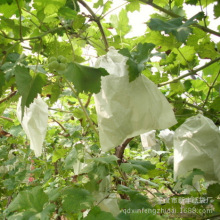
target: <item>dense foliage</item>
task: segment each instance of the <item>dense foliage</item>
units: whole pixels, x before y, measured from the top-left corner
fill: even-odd
[[[169,149],[156,133],[157,140],[161,151],[143,150],[139,137],[130,138],[121,145],[106,153],[101,152],[98,138],[97,117],[92,94],[99,92],[101,87],[100,79],[108,74],[105,70],[91,67],[90,58],[105,55],[111,45],[128,57],[129,80],[133,81],[142,73],[155,83],[173,106],[178,123],[170,129],[175,130],[188,118],[201,112],[219,127],[220,103],[220,62],[220,44],[218,40],[220,36],[220,25],[216,31],[209,28],[210,24],[209,14],[215,13],[213,22],[220,17],[220,5],[218,0],[122,0],[119,14],[114,14],[113,0],[87,1],[83,0],[0,0],[0,178],[0,219],[19,219],[84,219],[88,220],[99,219],[112,219],[125,220],[182,218],[189,219],[206,219],[220,216],[219,186],[218,182],[207,187],[205,180],[200,182],[201,190],[183,191],[193,184],[193,176],[202,174],[201,170],[194,170],[185,178],[179,180],[179,189],[175,188],[176,183],[173,179],[173,164],[167,161],[173,154],[173,149]],[[36,158],[29,146],[29,142],[16,116],[17,100],[22,97],[21,105],[23,110],[32,103],[38,93],[47,103],[50,111],[46,138],[44,143],[42,156]],[[148,5],[154,12],[146,23],[147,30],[143,35],[130,38],[125,36],[132,30],[129,24],[129,14],[139,11],[144,5]],[[188,19],[184,10],[183,5],[200,7],[201,11]]]

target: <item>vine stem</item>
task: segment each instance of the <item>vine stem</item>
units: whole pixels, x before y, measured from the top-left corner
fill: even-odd
[[[181,79],[191,75],[195,75],[198,72],[213,64],[214,63],[219,61],[220,59],[220,57],[219,57],[215,59],[206,64],[195,70],[192,70],[187,73],[182,75],[178,77],[176,77],[171,80],[169,80],[165,82],[158,84],[158,88],[159,87],[172,83],[174,83]]]
[[[154,8],[158,9],[159,11],[163,12],[168,15],[174,18],[175,18],[182,17],[178,15],[171,11],[166,9],[159,6],[152,2],[154,1],[151,0],[140,0],[141,2],[151,6]],[[205,32],[207,32],[217,36],[220,37],[220,33],[206,27],[198,24],[194,24],[192,25],[204,31]],[[187,19],[185,18],[183,18],[183,21],[187,21]]]
[[[86,117],[88,121],[90,126],[93,130],[94,131],[96,136],[99,137],[99,136],[98,132],[93,123],[89,115],[88,114],[88,113],[79,96],[78,96],[76,91],[69,81],[64,78],[69,87],[73,93],[77,98],[77,100],[78,100],[81,107],[84,113],[84,114]]]
[[[205,106],[207,102],[212,89],[213,89],[214,85],[216,82],[220,74],[220,71],[219,71],[216,77],[213,82],[209,87],[208,93],[204,102],[203,107]]]
[[[0,118],[13,122],[13,119],[7,117],[1,116],[0,117]]]
[[[109,47],[108,42],[106,36],[104,32],[104,30],[100,21],[100,18],[97,16],[96,15],[90,7],[82,0],[78,0],[78,2],[82,5],[88,10],[92,17],[92,19],[96,22],[101,33],[102,37],[105,47],[106,52],[107,52]]]
[[[0,29],[1,33],[0,35],[7,39],[10,39],[16,41],[22,41],[20,42],[31,40],[39,39],[45,36],[50,33],[60,30],[64,29],[64,27],[58,27],[60,28],[56,28],[43,33],[44,34],[42,34],[38,36],[27,38],[20,38],[22,37],[18,38],[13,38],[8,36],[1,30]]]
[[[11,98],[16,95],[17,91],[13,91],[15,92],[10,93],[8,96],[1,100],[0,99],[0,104],[7,101]]]
[[[22,39],[22,14],[20,6],[18,0],[15,0],[19,11],[19,27],[20,35],[20,39]]]

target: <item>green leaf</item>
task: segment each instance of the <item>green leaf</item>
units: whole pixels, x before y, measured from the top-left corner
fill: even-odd
[[[84,25],[85,21],[85,17],[79,14],[78,14],[74,20],[73,25],[72,25],[74,29],[81,29],[85,24]]]
[[[178,48],[180,49],[174,48],[173,51],[176,55],[177,53],[176,62],[178,65],[179,63],[186,66],[189,64],[186,62],[189,62],[193,60],[195,56],[196,51],[195,51],[194,47],[190,46],[185,46],[181,48]]]
[[[85,66],[75,63],[69,63],[67,66],[65,71],[61,72],[66,78],[68,80],[73,83],[76,89],[79,93],[86,92],[97,93],[100,91],[101,87],[101,76],[105,76],[109,74],[107,72],[105,69],[101,68],[96,68]]]
[[[117,157],[114,155],[110,155],[108,156],[95,158],[91,160],[104,164],[115,164],[116,161],[118,161],[118,157]]]
[[[220,18],[220,4],[216,4],[214,7],[214,13],[216,20],[219,16]]]
[[[0,98],[1,96],[3,91],[3,87],[5,84],[5,78],[3,72],[0,71]]]
[[[102,14],[103,13],[104,14],[105,13],[110,9],[113,2],[109,0],[110,1],[107,1],[104,5]]]
[[[131,164],[139,165],[147,169],[148,170],[152,170],[156,168],[156,166],[149,161],[146,161],[142,160],[144,161],[138,160],[129,160],[129,162],[133,163]]]
[[[203,76],[207,76],[205,77],[210,76],[214,76],[214,80],[215,78],[219,72],[220,70],[220,63],[216,63],[218,62],[214,63],[213,64],[209,66],[204,69],[203,70]]]
[[[66,150],[64,149],[55,149],[55,151],[53,153],[52,159],[52,163],[54,163],[61,158],[63,158],[65,156],[66,152]]]
[[[123,171],[127,173],[131,173],[134,168],[134,166],[132,164],[128,163],[122,163],[120,166],[120,167],[122,170]]]
[[[161,32],[155,31],[151,31],[151,32],[146,34],[146,42],[155,44],[155,45],[159,46],[160,49],[157,50],[162,51],[166,51],[171,50],[176,47],[179,47],[181,43],[177,41],[176,37],[172,36],[173,35],[167,36],[165,36],[160,33]]]
[[[36,219],[37,215],[39,220],[39,218],[44,220],[49,219],[49,215],[54,211],[55,206],[52,204],[45,206],[45,205],[48,201],[48,196],[43,192],[42,188],[38,186],[39,187],[35,187],[30,190],[23,191],[19,193],[15,199],[11,202],[6,211],[10,213],[15,211],[20,212],[23,217],[22,219]],[[16,215],[11,217],[11,219],[17,219]]]
[[[90,208],[90,207],[92,204],[93,199],[91,194],[86,190],[85,189],[68,187],[63,193],[64,196],[63,201],[63,205],[62,205],[64,210],[69,213],[77,213],[81,211],[82,210]]]
[[[192,30],[189,26],[192,24],[197,23],[193,20],[198,19],[200,20],[203,16],[204,18],[204,14],[200,12],[188,20],[184,23],[183,22],[183,18],[179,17],[180,18],[175,18],[168,21],[164,21],[160,19],[156,18],[152,18],[148,24],[148,25],[150,28],[150,29],[158,31],[163,31],[167,34],[168,34],[172,33],[175,37],[176,35],[177,40],[181,42],[185,42],[188,36],[192,31]]]
[[[127,187],[122,185],[118,185],[117,189],[119,193],[122,193],[127,194],[130,198],[130,200],[120,200],[119,207],[120,205],[120,209],[135,209],[150,208],[151,206],[148,202],[148,200],[146,196],[141,195],[138,191],[134,190],[131,189]]]
[[[185,185],[190,185],[192,186],[193,184],[193,180],[196,175],[204,175],[204,172],[199,169],[195,169],[197,168],[193,169],[193,171],[188,174],[183,180],[182,183],[183,187]]]
[[[22,125],[18,125],[16,126],[12,126],[8,132],[14,136],[14,137],[18,137],[22,132],[23,134],[23,130],[21,126]]]
[[[94,3],[93,7],[97,9],[98,7],[103,6],[103,0],[99,0],[95,3]]]
[[[118,16],[116,15],[111,15],[110,20],[112,24],[112,25],[116,30],[117,34],[122,37],[123,36],[127,34],[131,29],[131,26],[129,24],[129,20],[127,15],[127,11],[124,9],[122,9]]]
[[[101,210],[98,206],[94,206],[90,211],[86,217],[83,219],[88,220],[115,220],[115,219],[111,213],[102,211]]]
[[[16,13],[18,9],[16,3],[14,2],[15,3],[8,5],[10,4],[1,4],[0,10],[0,14],[3,14],[5,18],[9,18]]]
[[[75,162],[76,164],[77,157],[78,153],[77,155],[77,151],[74,147],[69,153],[65,159],[64,162],[64,169],[72,169],[74,164]]]
[[[171,83],[170,86],[170,94],[182,94],[185,90],[184,86],[181,82],[177,82],[175,83]]]
[[[142,44],[140,42],[137,46],[137,50],[132,52],[132,57],[134,57],[137,62],[140,63],[148,61],[149,58],[152,50],[154,49],[155,45],[151,43],[146,43]]]
[[[214,59],[220,54],[216,51],[215,44],[214,42],[204,42],[206,43],[201,43],[199,46],[198,53],[200,58],[205,59]]]
[[[144,161],[132,160],[127,161],[131,163],[122,163],[120,166],[120,167],[123,171],[127,173],[131,173],[132,170],[137,170],[139,174],[144,174],[148,173],[148,170],[152,170],[156,168],[155,164],[154,166],[150,161]]]
[[[80,9],[79,6],[77,2],[77,0],[66,0],[66,6],[73,10],[77,11],[77,13]]]
[[[14,190],[16,187],[16,183],[14,179],[7,179],[3,181],[3,183],[4,187],[5,187],[9,190]]]
[[[126,63],[128,65],[129,77],[129,82],[131,82],[137,78],[141,73],[144,69],[145,67],[144,63],[148,61],[150,58],[151,52],[155,46],[154,44],[150,43],[145,43],[143,44],[139,43],[136,50],[130,53],[128,49],[125,48],[119,51],[119,53],[123,55],[128,57],[128,59]]]
[[[216,196],[220,195],[220,184],[218,183],[214,183],[216,184],[209,185],[207,189],[207,192],[208,196],[213,197],[218,197]]]
[[[200,1],[198,0],[186,0],[185,4],[186,2],[186,4],[195,5]]]
[[[41,91],[43,86],[46,82],[46,75],[38,73],[32,78],[29,72],[29,69],[24,67],[24,66],[17,65],[15,68],[15,76],[17,87],[19,92],[22,96],[21,107],[22,105],[22,116],[23,114],[25,105],[26,107],[30,107],[29,106],[37,96],[37,94],[41,94]]]
[[[136,11],[140,11],[140,2],[138,0],[134,0],[132,1],[128,4],[126,6],[126,10],[132,12]]]
[[[11,77],[15,75],[15,69],[17,65],[22,65],[23,63],[26,67],[27,63],[25,61],[25,56],[23,54],[21,55],[17,53],[12,53],[8,54],[8,55],[6,59],[6,62],[1,66],[1,70],[5,73],[5,78],[8,82],[9,81]]]
[[[215,98],[210,107],[215,110],[220,111],[220,97],[216,97],[218,98]]]
[[[66,19],[72,19],[76,18],[76,14],[77,15],[76,11],[75,11],[70,8],[65,6],[65,7],[60,8],[58,14],[62,17]]]
[[[45,193],[48,195],[49,201],[54,201],[58,199],[60,197],[61,193],[61,188],[51,188],[53,189],[49,188]]]
[[[104,178],[109,175],[109,166],[102,164],[96,164],[96,166],[94,166],[94,169],[92,174],[94,174],[96,176],[97,180],[100,180]]]
[[[36,10],[41,11],[39,10],[43,10],[44,14],[48,16],[49,15],[51,15],[57,13],[60,8],[66,4],[66,0],[55,0],[45,1],[39,0],[35,0],[33,6]]]

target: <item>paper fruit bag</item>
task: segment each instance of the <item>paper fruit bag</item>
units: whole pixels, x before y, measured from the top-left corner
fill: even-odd
[[[101,67],[106,69],[110,75],[101,78],[101,91],[97,94],[95,94],[95,102],[98,118],[99,134],[101,146],[103,151],[107,151],[123,143],[128,138],[136,136],[155,129],[165,129],[175,124],[176,120],[171,106],[166,99],[164,95],[160,92],[155,84],[143,75],[141,75],[133,81],[129,83],[129,77],[126,63],[127,58],[117,52],[118,51],[111,47],[106,55],[99,57],[96,63],[96,67]]]
[[[202,170],[207,181],[220,181],[220,132],[216,125],[208,118],[200,114],[189,118],[175,131],[174,140],[174,180],[181,176],[185,175],[189,171],[191,171],[195,168]]]
[[[21,97],[19,100],[17,107],[17,116],[27,136],[30,141],[30,148],[35,151],[34,152],[36,157],[40,156],[42,153],[42,149],[43,141],[44,141],[47,129],[48,119],[48,107],[46,103],[42,100],[40,96],[36,97],[33,102],[33,103],[30,104],[29,108],[27,108],[25,106],[23,119],[21,119],[22,114],[21,107]]]

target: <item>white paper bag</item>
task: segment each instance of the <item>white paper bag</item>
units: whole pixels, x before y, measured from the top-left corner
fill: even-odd
[[[219,164],[220,156],[220,132],[212,120],[200,114],[189,118],[175,131],[174,140],[174,180],[181,176],[185,175],[189,171],[191,171],[195,168],[202,170],[207,181],[220,181],[220,162]]]
[[[151,131],[150,131],[140,135],[141,139],[141,142],[144,149],[149,149],[153,146],[156,145],[155,132],[157,131],[153,130]]]
[[[173,147],[173,141],[174,131],[168,130],[170,129],[166,129],[161,131],[160,131],[159,135],[158,135],[160,139],[164,142],[167,148],[170,149]]]
[[[23,119],[21,119],[22,115],[21,104],[21,97],[19,100],[17,107],[17,116],[27,136],[30,141],[30,148],[35,151],[34,152],[36,157],[40,156],[42,153],[42,149],[43,141],[44,141],[47,129],[48,119],[48,107],[46,103],[42,100],[40,96],[36,97],[33,102],[33,103],[30,104],[29,108],[27,108],[25,106]]]
[[[143,75],[140,76],[133,81],[129,83],[129,77],[126,63],[127,58],[117,52],[114,48],[110,48],[108,53],[105,56],[99,57],[96,63],[96,67],[101,67],[106,69],[110,75],[102,77],[101,86],[101,91],[97,94],[95,94],[95,102],[98,118],[99,134],[101,146],[103,151],[107,151],[123,143],[124,140],[144,133],[156,129],[165,129],[175,124],[176,120],[171,106],[166,99],[164,95],[160,92],[155,84]]]

